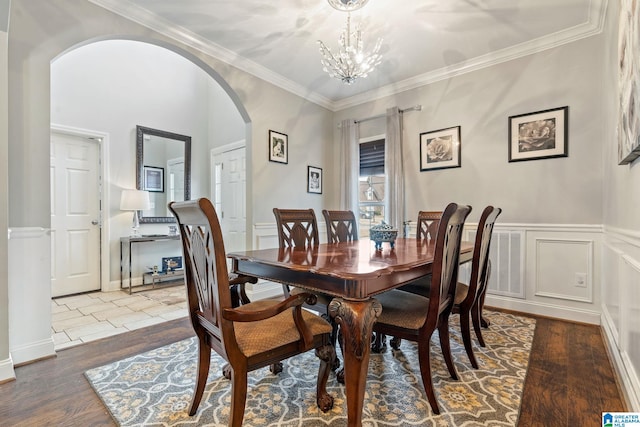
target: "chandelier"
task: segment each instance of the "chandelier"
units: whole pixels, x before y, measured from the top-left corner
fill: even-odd
[[[343,82],[350,85],[357,79],[366,77],[381,61],[381,56],[379,52],[382,43],[382,39],[378,39],[373,49],[369,52],[364,52],[362,38],[362,32],[359,25],[353,32],[351,29],[351,21],[350,12],[360,8],[369,0],[328,0],[329,4],[337,10],[348,12],[346,26],[339,38],[339,50],[335,55],[322,41],[318,40],[320,47],[320,52],[322,56],[321,61],[324,70],[332,77],[338,78]]]

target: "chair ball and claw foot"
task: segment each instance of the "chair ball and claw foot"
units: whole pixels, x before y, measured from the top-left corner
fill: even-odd
[[[221,229],[215,209],[208,199],[203,198],[196,200],[170,203],[169,208],[176,218],[180,230],[184,260],[189,316],[198,340],[198,369],[194,392],[189,410],[190,416],[195,414],[202,398],[209,372],[212,349],[230,365],[225,371],[231,381],[231,404],[228,426],[238,427],[242,426],[247,396],[247,376],[249,372],[314,349],[320,360],[317,382],[317,403],[321,410],[326,411],[332,407],[333,399],[327,392],[326,385],[335,354],[331,341],[332,326],[322,318],[301,308],[310,294],[301,293],[282,300],[262,300],[233,307],[231,290]]]

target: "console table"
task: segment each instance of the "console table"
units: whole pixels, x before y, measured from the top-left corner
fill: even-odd
[[[133,236],[121,237],[120,242],[120,274],[121,288],[124,288],[124,279],[127,274],[128,276],[128,290],[130,295],[132,292],[132,248],[134,244],[165,241],[174,240],[180,240],[180,235],[142,235],[140,236]],[[157,274],[163,278],[170,277],[177,279],[183,277],[183,270],[176,270],[170,275],[168,275],[160,272]],[[152,286],[155,287],[155,283],[161,281],[159,276],[157,279],[152,278]],[[145,283],[145,273],[142,274],[143,286]]]

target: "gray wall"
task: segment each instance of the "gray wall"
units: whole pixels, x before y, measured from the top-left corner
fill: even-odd
[[[389,107],[396,105],[403,109],[420,103],[424,108],[419,112],[404,113],[404,152],[407,198],[407,215],[416,214],[418,210],[439,210],[452,200],[474,206],[470,221],[478,218],[484,206],[491,204],[502,207],[501,222],[577,224],[598,224],[602,222],[602,156],[604,132],[601,122],[593,119],[602,116],[602,66],[592,60],[603,53],[603,36],[595,36],[519,59],[441,81],[419,88],[341,111],[336,114],[337,121],[347,118],[360,118],[382,113]],[[569,158],[508,163],[508,116],[569,105]],[[461,168],[419,172],[419,133],[460,125],[462,133]],[[384,119],[364,123],[361,127],[361,136],[373,135],[384,132]]]
[[[7,7],[6,11],[0,12],[0,365],[9,358],[8,312],[8,244],[7,234],[3,231],[8,229],[8,135],[8,118],[7,114],[8,102],[8,88],[7,65],[8,51],[7,47],[8,41],[8,35],[6,31],[8,19],[8,2],[0,1],[0,7]],[[12,371],[3,374],[0,366],[0,378],[13,375]],[[13,369],[6,367],[7,371]],[[3,363],[8,366],[9,362]]]

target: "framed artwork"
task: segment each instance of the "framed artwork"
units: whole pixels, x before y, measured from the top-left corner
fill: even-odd
[[[513,116],[509,116],[509,162],[551,158],[568,156],[568,106]]]
[[[461,126],[447,128],[423,133],[420,134],[420,170],[423,171],[461,167]]]
[[[307,192],[312,193],[322,194],[322,180],[323,178],[322,173],[322,169],[318,167],[308,166],[307,187]]]
[[[271,130],[269,130],[269,160],[275,162],[287,164],[288,162],[288,136],[285,134]]]
[[[160,167],[144,166],[144,189],[150,192],[164,192],[164,168]]]
[[[175,256],[173,257],[163,257],[162,260],[162,272],[167,272],[177,270],[181,270],[183,265],[181,256]]]
[[[635,0],[621,0],[618,41],[618,100],[619,98],[617,131],[618,141],[618,164],[622,165],[630,163],[640,156],[640,95],[638,91],[640,84],[640,55],[638,51],[640,47],[640,28],[638,28],[640,20],[640,8]]]

